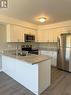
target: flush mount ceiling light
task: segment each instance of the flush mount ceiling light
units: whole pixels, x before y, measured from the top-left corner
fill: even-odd
[[[40,19],[39,17],[39,21],[42,23],[43,23],[47,20],[46,19],[45,17],[41,17]]]
[[[41,17],[37,17],[36,20],[42,23],[46,22],[48,19],[46,16],[39,16]]]

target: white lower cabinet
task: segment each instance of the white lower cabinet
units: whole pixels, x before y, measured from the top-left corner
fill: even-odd
[[[35,93],[37,95],[38,91],[38,68],[37,64],[35,65],[33,65],[29,63],[22,61],[24,62],[22,62],[18,60],[17,59],[16,68],[16,76],[15,80],[16,80],[20,83],[31,91]],[[31,84],[32,84],[32,85],[31,86]]]
[[[34,94],[39,95],[47,88],[50,86],[51,82],[51,59],[43,61],[40,63],[40,62],[37,64],[33,64],[32,66],[32,63],[29,63],[24,61],[9,57],[10,56],[4,56],[3,54],[2,59],[2,67],[3,65],[2,70],[4,72],[14,79],[28,89],[34,93]]]
[[[15,70],[16,67],[16,64],[14,64],[14,59],[11,58],[6,56],[2,56],[2,67],[3,71],[7,73],[9,75],[13,77],[15,77],[16,68]]]
[[[23,85],[30,90],[35,93],[38,93],[38,69],[36,65],[33,65],[29,63],[23,62],[25,61],[22,62],[13,58],[8,57],[6,56],[2,56],[2,71],[4,72],[14,79],[18,82]]]
[[[50,51],[44,50],[40,50],[40,54],[49,56],[50,58],[51,56],[51,64],[52,66],[56,66],[57,64],[57,51]]]

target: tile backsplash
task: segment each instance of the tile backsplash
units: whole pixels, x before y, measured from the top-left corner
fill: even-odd
[[[4,43],[0,44],[0,52],[5,51],[13,51],[17,49],[17,48],[20,49],[21,49],[21,46],[24,45],[32,45],[32,48],[41,49],[55,49],[56,51],[57,47],[57,43],[55,42],[56,43],[48,42],[50,43],[46,42],[42,42],[38,43],[38,42],[33,43],[25,42],[27,43],[19,42],[10,42],[8,43]]]

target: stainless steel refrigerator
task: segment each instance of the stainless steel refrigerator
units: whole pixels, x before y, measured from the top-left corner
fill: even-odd
[[[64,33],[66,34],[61,34],[59,38],[58,36],[58,46],[57,59],[57,68],[67,71],[71,72],[71,34],[69,33]]]

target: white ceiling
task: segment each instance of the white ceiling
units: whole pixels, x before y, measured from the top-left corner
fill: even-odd
[[[0,14],[6,15],[16,18],[26,21],[36,24],[42,24],[38,22],[35,20],[35,17],[40,15],[43,14],[47,15],[49,18],[49,20],[45,23],[43,24],[48,24],[62,21],[69,20],[71,19],[71,0],[8,0],[8,8],[2,9],[1,7],[0,10]]]

